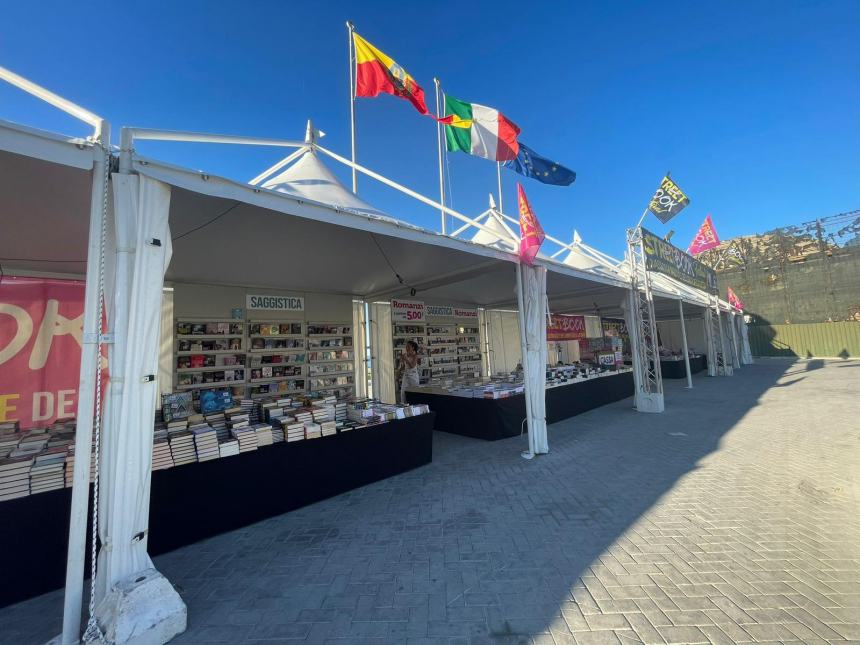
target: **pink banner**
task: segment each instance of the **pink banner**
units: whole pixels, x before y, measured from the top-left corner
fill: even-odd
[[[743,310],[744,304],[740,299],[735,293],[731,287],[727,287],[727,297],[730,305],[739,310]]]
[[[0,423],[18,421],[21,428],[46,426],[59,418],[74,417],[76,413],[80,366],[85,286],[82,281],[13,277],[5,276],[0,283]]]
[[[518,202],[520,217],[520,240],[519,253],[521,261],[528,265],[532,265],[537,254],[545,238],[545,234],[531,207],[529,202],[521,185],[518,182]]]
[[[702,252],[716,247],[720,245],[720,241],[712,221],[710,214],[708,214],[688,249],[688,253],[695,256]]]

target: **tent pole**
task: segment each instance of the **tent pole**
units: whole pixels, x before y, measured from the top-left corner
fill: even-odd
[[[525,403],[526,401],[527,423],[532,419],[531,405],[529,394],[528,374],[526,373],[527,357],[527,346],[525,326],[525,318],[523,288],[523,283],[521,266],[518,262],[515,266],[517,281],[518,317],[521,347],[521,364],[523,368]],[[533,458],[535,454],[534,428],[528,428],[528,435],[529,449],[528,453],[523,453],[523,456],[529,459]]]
[[[688,345],[683,306],[683,300],[679,298],[678,302],[683,345],[684,358],[685,362],[687,383],[687,388],[691,390],[693,386],[692,384],[691,371],[690,367]]]
[[[442,124],[437,120],[437,142],[438,162],[439,176],[440,204],[444,206],[445,202],[444,181],[442,140],[443,139]],[[441,92],[439,79],[434,77],[434,82],[436,94],[436,113],[437,119],[441,118]],[[446,217],[444,208],[440,210],[441,222],[441,231],[444,236],[446,233]]]
[[[356,162],[356,146],[355,123],[355,76],[356,72],[354,44],[354,26],[351,21],[347,21],[348,35],[349,40],[348,47],[350,86],[350,108],[351,130],[351,157],[354,165]],[[357,195],[357,172],[355,166],[352,166],[352,192]]]
[[[101,355],[100,348],[102,280],[105,208],[110,139],[110,125],[103,121],[100,128],[101,137],[94,147],[94,158],[86,271],[85,301],[75,444],[75,463],[71,507],[61,642],[65,645],[78,644],[81,634],[81,620],[88,507],[94,413],[96,406],[96,382]]]
[[[502,189],[501,166],[501,162],[497,162],[497,172],[498,194],[498,203],[499,211],[503,213],[503,202]]]

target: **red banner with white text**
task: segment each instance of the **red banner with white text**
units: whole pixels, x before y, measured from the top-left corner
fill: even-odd
[[[585,339],[587,336],[584,316],[578,315],[551,314],[549,323],[547,327],[547,341],[556,341]]]
[[[83,281],[4,276],[0,285],[0,422],[19,421],[21,429],[48,425],[59,418],[67,418],[76,416],[81,352],[85,285]]]

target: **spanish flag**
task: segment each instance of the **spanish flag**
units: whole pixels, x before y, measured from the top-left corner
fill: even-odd
[[[428,115],[428,109],[425,102],[424,91],[406,71],[391,58],[353,31],[354,46],[356,65],[356,76],[355,97],[375,97],[382,93],[387,93],[406,99],[423,115]]]

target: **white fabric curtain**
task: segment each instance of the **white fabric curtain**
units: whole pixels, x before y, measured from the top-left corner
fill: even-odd
[[[371,354],[373,358],[372,372],[373,388],[374,397],[386,403],[396,403],[399,386],[396,381],[393,347],[393,334],[391,314],[391,307],[389,303],[374,303],[370,305],[371,317],[370,333],[371,337]]]
[[[544,267],[520,265],[523,309],[521,318],[524,322],[525,340],[523,368],[528,402],[528,426],[530,449],[533,454],[548,454],[548,447],[545,406],[546,371],[547,353],[546,330],[547,322],[546,271]]]
[[[491,375],[499,373],[507,373],[513,371],[522,360],[522,353],[519,326],[519,315],[517,311],[486,310],[488,338],[488,360]]]
[[[740,368],[741,364],[741,354],[738,341],[737,314],[732,311],[727,318],[731,343],[733,363],[733,368]]]
[[[147,552],[147,542],[154,415],[158,386],[156,378],[159,367],[163,279],[172,254],[169,224],[170,187],[142,176],[113,175],[115,229],[106,292],[109,326],[116,338],[110,349],[111,378],[102,432],[104,439],[100,468],[99,535],[103,546],[98,556],[97,601],[118,581],[153,565]]]
[[[355,392],[358,397],[367,397],[367,377],[365,319],[365,303],[362,301],[352,301],[353,309],[353,329],[355,384]]]
[[[707,350],[707,370],[708,376],[718,376],[717,352],[718,350],[715,341],[713,330],[715,326],[713,319],[714,313],[710,306],[705,311],[703,319],[703,323]]]
[[[479,348],[480,349],[482,365],[482,376],[486,376],[491,374],[489,358],[489,351],[487,329],[487,312],[483,309],[478,309]]]

